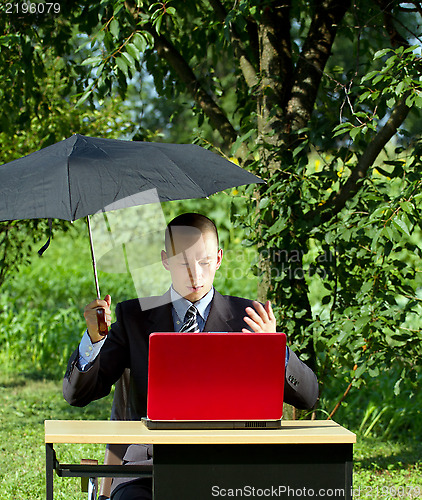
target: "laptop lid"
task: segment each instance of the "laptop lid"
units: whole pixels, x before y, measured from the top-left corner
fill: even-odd
[[[150,334],[149,349],[147,417],[150,421],[176,421],[278,420],[282,417],[286,346],[286,336],[282,333],[237,333],[233,332],[217,333],[204,332],[198,333],[160,333]]]

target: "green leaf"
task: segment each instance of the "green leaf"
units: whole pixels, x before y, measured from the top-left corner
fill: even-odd
[[[123,2],[119,2],[119,3],[116,4],[118,5],[115,5],[113,13],[113,16],[117,16],[119,12],[120,12],[123,7]]]
[[[400,82],[399,82],[395,90],[396,95],[398,96],[402,93],[404,86],[404,82],[402,81]]]
[[[259,205],[259,209],[263,209],[267,208],[270,204],[271,203],[271,199],[268,197],[264,197],[260,200]]]
[[[390,52],[392,50],[389,48],[385,48],[387,49],[382,49],[377,51],[373,56],[374,60],[379,59]]]
[[[370,96],[371,92],[372,91],[367,91],[365,92],[359,96],[358,101],[361,102],[368,98]]]
[[[409,214],[413,213],[414,208],[415,208],[413,204],[411,202],[407,201],[400,203],[400,206],[404,212],[409,213]]]
[[[387,60],[385,64],[384,70],[389,69],[395,64],[397,57],[398,56],[394,55],[387,59]]]
[[[378,230],[374,237],[372,241],[371,247],[371,251],[374,252],[375,252],[377,245],[379,237],[383,234],[384,228]]]
[[[371,79],[380,72],[376,71],[371,71],[362,77],[360,83],[364,83],[366,81]]]
[[[415,102],[415,96],[412,94],[410,94],[406,99],[405,103],[407,107],[412,107],[414,102]]]
[[[126,61],[129,67],[135,67],[135,61],[133,57],[127,52],[123,52],[121,55]]]
[[[410,236],[409,228],[408,227],[403,219],[404,218],[401,218],[395,217],[392,222],[400,231],[408,236]]]
[[[75,106],[76,107],[80,106],[82,104],[87,100],[90,95],[91,92],[89,88],[88,90],[86,90],[78,100]]]
[[[81,64],[81,66],[84,66],[93,65],[97,63],[102,61],[104,59],[100,56],[95,56],[97,57],[91,57],[84,60]]]
[[[127,53],[131,55],[131,57],[135,60],[139,60],[140,58],[140,52],[133,42],[126,45],[126,47]]]
[[[395,105],[396,101],[397,100],[393,97],[391,98],[386,101],[387,106],[390,108],[391,108]]]
[[[362,374],[366,371],[366,364],[364,363],[359,366],[358,367],[355,372],[355,376],[356,378],[360,378]]]
[[[361,131],[360,127],[354,127],[349,133],[352,140],[354,140],[356,137]]]
[[[377,366],[374,368],[368,368],[368,372],[371,377],[373,378],[378,377],[380,372],[378,367]]]
[[[114,19],[110,22],[109,29],[114,38],[119,38],[120,30],[119,21],[118,23],[117,19],[113,18]]]
[[[160,31],[161,25],[162,24],[163,16],[161,15],[159,16],[158,16],[156,20],[155,20],[153,24],[154,24],[156,31],[159,35]]]
[[[126,60],[119,56],[116,59],[116,63],[118,68],[124,73],[127,78],[128,76],[128,67],[126,61]]]
[[[237,138],[232,148],[232,155],[235,155],[238,149],[244,141],[245,142],[255,131],[255,129],[252,129],[248,131],[248,132],[241,136]]]
[[[140,53],[142,53],[146,50],[148,43],[146,38],[140,32],[136,32],[133,37],[133,43]]]
[[[279,218],[270,228],[268,232],[269,235],[273,235],[274,234],[282,231],[286,226],[286,220],[283,218]]]
[[[381,74],[379,74],[374,78],[373,79],[373,84],[375,85],[385,78],[385,75],[384,75],[380,73]]]
[[[333,132],[335,132],[333,135],[333,137],[335,137],[343,134],[350,130],[353,126],[350,122],[346,122],[340,124],[335,127],[334,126]]]

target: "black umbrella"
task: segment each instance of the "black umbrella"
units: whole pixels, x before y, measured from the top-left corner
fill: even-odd
[[[100,297],[92,239],[88,216],[97,212],[154,202],[146,194],[154,189],[160,201],[166,201],[205,197],[228,188],[253,183],[263,183],[264,181],[222,157],[197,145],[139,142],[87,137],[77,134],[69,138],[19,159],[0,166],[0,221],[22,219],[55,218],[73,221],[83,217],[87,217],[92,253],[97,296]]]

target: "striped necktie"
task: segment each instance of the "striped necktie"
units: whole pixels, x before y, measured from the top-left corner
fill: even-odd
[[[180,330],[181,333],[195,333],[199,332],[199,327],[197,321],[197,310],[195,306],[191,305],[186,313],[185,317],[184,322]]]

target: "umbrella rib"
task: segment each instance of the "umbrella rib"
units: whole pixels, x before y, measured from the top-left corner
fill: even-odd
[[[72,201],[71,189],[70,174],[70,154],[67,158],[67,176],[68,190],[69,200],[70,216],[72,221],[74,221],[75,220],[73,212]],[[73,145],[73,149],[72,150],[74,149],[75,145]]]

